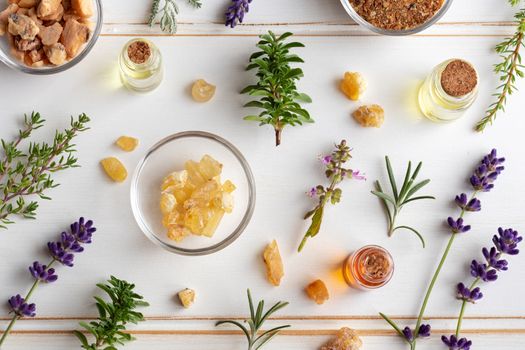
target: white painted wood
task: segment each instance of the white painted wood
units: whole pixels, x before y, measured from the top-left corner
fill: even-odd
[[[497,82],[490,68],[498,59],[491,49],[513,27],[479,23],[508,21],[513,12],[497,1],[481,0],[471,15],[469,2],[457,0],[441,24],[414,38],[389,38],[370,36],[347,19],[337,1],[277,0],[254,1],[247,21],[256,26],[243,26],[231,31],[221,25],[223,1],[208,1],[200,11],[181,5],[181,34],[220,34],[216,37],[152,37],[162,51],[166,64],[166,77],[159,89],[149,95],[134,95],[121,88],[115,59],[128,36],[159,33],[140,24],[148,2],[105,1],[106,22],[103,36],[85,62],[70,71],[53,77],[29,77],[0,66],[0,138],[12,137],[22,114],[38,109],[48,120],[48,128],[37,131],[40,139],[50,138],[54,129],[65,127],[70,115],[85,112],[92,116],[91,130],[77,140],[81,167],[56,176],[62,186],[50,192],[54,200],[42,203],[37,221],[21,221],[0,235],[0,300],[26,291],[31,281],[26,268],[34,259],[46,260],[44,246],[80,214],[93,218],[99,228],[94,244],[80,256],[74,269],[60,268],[58,284],[40,287],[35,296],[40,317],[70,317],[66,320],[37,319],[20,322],[15,328],[32,334],[13,334],[7,349],[73,349],[78,343],[68,334],[36,336],[35,331],[67,331],[75,328],[79,318],[95,316],[92,300],[96,284],[112,274],[134,281],[152,305],[145,312],[149,319],[133,330],[147,332],[216,331],[213,324],[217,317],[246,317],[245,289],[251,287],[256,298],[264,297],[269,303],[281,298],[292,303],[280,316],[287,318],[270,324],[291,323],[296,331],[330,331],[345,325],[359,329],[365,334],[366,349],[404,349],[393,336],[371,336],[389,329],[380,319],[368,319],[381,311],[397,316],[413,317],[417,313],[423,292],[448,236],[442,220],[458,214],[450,202],[457,193],[469,190],[465,179],[481,156],[495,146],[508,158],[507,168],[492,193],[482,194],[483,212],[466,217],[474,231],[458,239],[429,306],[428,316],[448,318],[431,320],[435,330],[452,330],[459,305],[454,298],[454,284],[468,278],[468,263],[489,240],[499,225],[524,230],[520,181],[525,175],[525,150],[521,139],[523,99],[517,94],[494,126],[482,135],[472,132],[473,123],[482,116]],[[146,239],[135,224],[128,204],[129,180],[123,185],[108,183],[97,163],[104,156],[118,155],[131,171],[150,145],[169,133],[194,129],[213,131],[236,144],[250,161],[257,180],[258,200],[255,215],[245,234],[228,249],[209,257],[187,258],[164,252]],[[237,92],[254,78],[243,70],[257,38],[226,36],[232,34],[258,34],[270,28],[279,31],[291,30],[302,35],[305,77],[299,85],[315,99],[308,108],[317,122],[310,126],[285,130],[281,148],[274,149],[271,130],[240,120],[248,112],[241,105],[248,100]],[[509,292],[523,296],[525,260],[511,257],[511,268],[496,283],[484,287],[485,300],[467,309],[466,331],[487,334],[471,334],[477,349],[513,349],[525,339],[525,301],[516,297],[508,303]],[[435,64],[450,57],[462,57],[476,64],[481,78],[480,98],[463,119],[449,125],[437,125],[419,117],[415,103],[415,88]],[[384,215],[377,200],[369,194],[374,179],[386,181],[382,158],[388,152],[400,176],[408,159],[425,161],[421,176],[433,178],[427,192],[437,195],[439,200],[407,207],[399,220],[420,228],[430,245],[423,251],[414,237],[399,231],[391,240],[386,237]],[[370,181],[345,183],[343,203],[329,208],[321,234],[299,255],[294,252],[307,224],[300,218],[312,204],[303,192],[323,180],[316,155],[329,151],[332,143],[344,137],[354,148],[353,166],[366,172]],[[369,294],[349,289],[342,283],[337,269],[352,250],[369,243],[381,244],[393,252],[397,270],[390,285]],[[361,129],[348,115],[358,104],[347,101],[335,86],[345,69],[362,72],[370,84],[362,103],[380,103],[387,112],[385,125],[379,130]],[[217,335],[144,334],[128,349],[211,349],[245,348],[241,336]],[[272,288],[266,283],[260,254],[266,243],[277,237],[285,260],[286,274],[282,287]],[[199,77],[218,84],[217,96],[209,104],[197,105],[188,97],[188,86]],[[316,348],[328,338],[323,336],[286,335],[276,339],[269,349]],[[323,278],[331,290],[331,301],[319,307],[306,298],[302,288],[314,278]],[[118,151],[111,143],[123,133],[140,137],[140,149],[128,155]],[[197,303],[189,310],[182,310],[173,297],[184,286],[197,289]],[[436,334],[422,349],[442,349]],[[0,329],[5,328],[7,310],[0,305]],[[324,320],[297,320],[302,316],[324,316]],[[414,324],[413,318],[400,323]]]

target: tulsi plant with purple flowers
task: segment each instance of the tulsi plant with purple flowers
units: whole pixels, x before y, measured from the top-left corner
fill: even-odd
[[[425,246],[425,241],[422,235],[415,229],[413,227],[404,225],[396,226],[396,219],[404,205],[416,201],[426,199],[435,199],[435,197],[426,195],[424,196],[414,196],[417,192],[429,183],[429,178],[418,183],[414,183],[419,173],[423,163],[420,161],[412,174],[412,163],[409,161],[405,177],[401,188],[399,191],[388,155],[385,159],[388,176],[392,191],[392,195],[385,193],[379,181],[374,182],[376,190],[370,192],[378,197],[383,203],[388,217],[388,236],[391,237],[396,230],[403,229],[410,231],[417,235],[424,248]]]
[[[244,19],[245,13],[249,12],[249,5],[253,0],[231,0],[231,4],[228,8],[225,14],[225,25],[233,28],[240,23],[242,23]]]
[[[347,144],[346,140],[342,140],[338,145],[335,145],[335,149],[332,153],[320,158],[325,168],[325,175],[330,182],[328,187],[321,185],[312,188],[307,194],[313,198],[318,198],[318,203],[313,210],[309,211],[304,217],[304,220],[311,218],[311,223],[297,251],[301,252],[309,238],[314,237],[319,233],[323,218],[326,203],[336,204],[340,202],[342,194],[342,190],[337,186],[346,179],[350,179],[365,180],[364,175],[359,172],[344,167],[345,163],[351,159],[351,150]]]
[[[457,299],[462,301],[455,334],[448,337],[442,336],[443,343],[451,350],[469,350],[472,342],[465,338],[460,338],[461,327],[467,304],[470,303],[474,304],[483,298],[483,294],[478,286],[481,282],[492,282],[498,280],[498,273],[508,270],[508,261],[503,259],[504,255],[515,255],[519,254],[518,244],[524,239],[517,232],[511,228],[505,229],[499,228],[497,234],[493,236],[492,241],[494,245],[489,248],[485,247],[481,250],[485,261],[472,260],[470,267],[470,272],[474,280],[468,288],[465,283],[459,283],[456,288],[457,294]]]
[[[46,284],[55,282],[58,278],[53,267],[57,263],[65,266],[72,267],[76,253],[80,253],[84,251],[84,245],[92,243],[92,236],[96,229],[93,225],[93,221],[84,219],[82,216],[78,221],[71,224],[69,232],[62,232],[58,241],[47,243],[49,252],[52,258],[49,263],[45,265],[36,261],[28,268],[31,275],[35,280],[25,298],[18,294],[10,298],[8,302],[10,308],[13,316],[7,328],[0,339],[0,347],[1,347],[17,320],[23,317],[36,317],[36,305],[33,303],[29,303],[29,301],[35,291],[40,284]]]
[[[505,158],[497,157],[497,152],[494,148],[488,155],[484,156],[479,165],[470,178],[470,183],[473,189],[473,192],[470,197],[463,193],[455,197],[455,204],[460,208],[460,215],[455,219],[450,216],[447,220],[447,224],[451,233],[449,240],[444,252],[428,287],[421,306],[414,331],[407,327],[410,332],[401,330],[399,326],[385,314],[381,313],[380,314],[410,346],[411,350],[416,349],[417,339],[423,337],[422,333],[430,335],[430,325],[426,325],[422,324],[424,316],[431,294],[450,251],[456,236],[470,231],[471,226],[464,223],[464,215],[468,212],[476,212],[481,210],[481,203],[476,196],[482,192],[490,192],[494,187],[494,183],[504,169],[503,165]],[[466,340],[458,339],[454,336],[446,340],[451,344],[449,349],[468,350],[470,346]],[[425,330],[423,333],[422,328]]]

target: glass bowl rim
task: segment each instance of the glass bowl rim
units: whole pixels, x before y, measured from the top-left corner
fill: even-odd
[[[450,7],[453,1],[454,0],[444,0],[442,6],[434,15],[434,16],[425,22],[418,26],[413,28],[402,30],[389,30],[374,26],[358,14],[351,4],[349,0],[340,0],[341,4],[349,15],[355,22],[373,32],[377,34],[389,36],[403,36],[415,34],[424,31],[430,27],[443,17]]]
[[[231,245],[244,231],[248,225],[254,213],[256,198],[256,187],[254,175],[249,164],[241,152],[231,143],[225,139],[215,134],[203,131],[183,131],[167,136],[163,138],[148,149],[145,155],[138,163],[136,167],[131,181],[130,196],[131,204],[133,215],[137,224],[145,236],[152,242],[170,252],[187,256],[197,256],[208,255],[219,251]],[[244,171],[248,183],[249,191],[248,205],[245,213],[241,221],[234,231],[221,241],[208,247],[194,249],[182,248],[165,242],[159,239],[156,234],[147,228],[142,217],[141,211],[137,204],[138,180],[143,169],[149,157],[160,148],[169,143],[177,140],[191,137],[204,138],[216,142],[230,151],[239,162]]]
[[[9,58],[9,53],[3,52],[3,55],[0,55],[0,61],[10,68],[27,74],[36,75],[51,75],[65,71],[73,67],[83,60],[89,53],[97,42],[101,32],[103,24],[103,13],[102,0],[93,0],[97,10],[97,19],[96,24],[89,41],[85,45],[82,51],[76,56],[65,64],[48,68],[40,69],[42,68],[35,68],[27,66],[22,62],[20,63],[14,59]]]

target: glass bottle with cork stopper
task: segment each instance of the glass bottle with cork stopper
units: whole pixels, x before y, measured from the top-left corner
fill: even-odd
[[[137,38],[126,43],[119,58],[120,75],[123,85],[132,90],[138,92],[147,92],[152,90],[159,86],[163,78],[163,65],[161,53],[158,49],[151,41],[141,38]]]
[[[380,246],[370,245],[359,249],[350,255],[344,263],[343,268],[343,275],[348,285],[355,288],[366,290],[370,290],[379,288],[387,284],[393,276],[394,268],[394,264],[393,259],[389,252]]]
[[[466,61],[461,59],[451,59],[442,63],[434,68],[430,75],[426,78],[419,91],[419,105],[423,114],[432,121],[441,122],[453,121],[461,117],[464,113],[474,102],[478,94],[478,75],[473,65]]]

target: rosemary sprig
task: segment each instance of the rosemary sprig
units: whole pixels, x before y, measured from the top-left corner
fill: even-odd
[[[177,18],[178,13],[179,15],[179,9],[175,0],[164,0],[164,4],[161,10],[161,0],[153,0],[148,21],[149,26],[152,27],[155,23],[157,17],[162,10],[160,22],[160,27],[162,31],[172,34],[176,33],[178,25]],[[202,4],[201,0],[187,0],[189,4],[196,8],[201,8]]]
[[[303,43],[295,42],[286,42],[285,40],[294,34],[288,32],[278,36],[271,32],[261,36],[257,46],[260,50],[251,55],[246,70],[257,69],[256,75],[259,80],[257,84],[247,86],[240,93],[260,97],[260,99],[249,102],[243,106],[264,109],[259,115],[249,115],[243,119],[258,122],[262,125],[273,125],[275,132],[276,146],[280,145],[283,128],[287,125],[295,126],[314,122],[309,113],[301,107],[300,102],[312,102],[311,98],[307,94],[297,92],[296,82],[303,76],[303,71],[299,68],[292,68],[289,63],[301,63],[305,62],[298,56],[290,53],[290,49],[304,47]]]
[[[248,328],[243,324],[234,320],[230,320],[220,321],[216,323],[216,326],[227,324],[231,324],[241,329],[248,341],[248,350],[257,350],[261,348],[275,337],[283,329],[291,327],[290,325],[279,326],[266,331],[260,331],[265,321],[272,315],[288,305],[288,302],[278,302],[268,310],[264,312],[264,300],[261,300],[258,304],[257,308],[255,310],[250,290],[248,288],[247,292],[250,312],[250,319],[243,321],[248,324]]]
[[[70,127],[62,132],[56,131],[52,144],[30,142],[27,152],[20,149],[20,144],[31,136],[33,131],[43,126],[45,121],[38,113],[33,112],[29,118],[26,114],[24,121],[24,128],[20,130],[17,138],[11,142],[1,141],[1,145],[4,155],[0,159],[0,227],[5,229],[7,225],[13,223],[11,218],[16,215],[31,219],[35,219],[38,206],[38,201],[26,202],[25,197],[36,195],[42,199],[49,200],[50,198],[45,195],[45,191],[58,186],[51,177],[53,173],[70,168],[77,167],[77,159],[74,155],[75,151],[72,141],[79,133],[89,129],[85,126],[90,120],[87,115],[81,114],[76,120],[71,118]]]
[[[479,132],[484,130],[488,124],[492,124],[496,117],[498,112],[504,112],[508,96],[513,94],[517,90],[515,84],[517,77],[524,78],[524,73],[520,50],[525,44],[524,40],[525,30],[525,7],[515,14],[516,30],[513,36],[498,44],[495,49],[500,56],[502,61],[494,66],[494,72],[499,76],[499,80],[503,83],[497,88],[498,92],[494,94],[496,101],[490,105],[486,112],[485,117],[480,120],[476,125],[475,129]],[[514,6],[519,4],[522,0],[508,0]]]
[[[108,302],[99,297],[95,296],[96,304],[99,314],[98,321],[93,321],[88,324],[84,322],[79,322],[80,326],[87,330],[95,338],[95,342],[90,344],[87,338],[82,332],[75,330],[74,333],[82,344],[82,348],[88,350],[117,350],[116,345],[122,345],[135,339],[129,333],[125,333],[127,323],[136,324],[144,320],[143,314],[134,310],[138,307],[145,307],[150,305],[147,302],[143,301],[143,297],[134,292],[135,285],[111,276],[107,284],[97,284],[97,287],[104,291],[108,296],[112,300]]]
[[[383,203],[388,217],[388,236],[392,236],[395,231],[399,229],[404,229],[412,232],[417,235],[424,248],[425,246],[425,241],[422,235],[417,230],[412,227],[404,225],[396,226],[396,222],[397,216],[405,204],[424,199],[435,199],[435,197],[426,195],[414,197],[416,193],[430,182],[429,178],[418,183],[414,183],[419,173],[422,166],[422,162],[419,162],[413,173],[412,170],[412,163],[409,162],[401,189],[398,191],[397,185],[390,161],[388,156],[385,156],[386,168],[393,195],[389,195],[385,193],[379,181],[375,182],[376,190],[370,192],[378,197]]]

